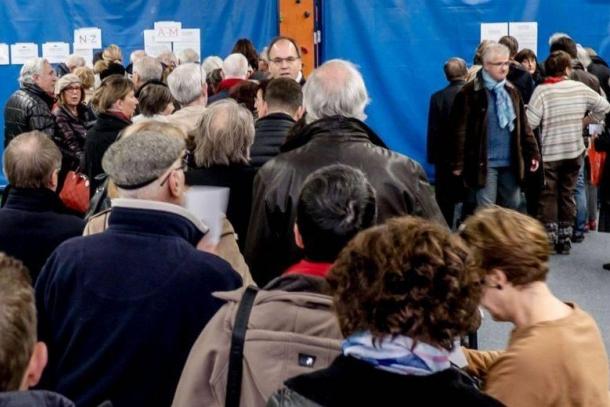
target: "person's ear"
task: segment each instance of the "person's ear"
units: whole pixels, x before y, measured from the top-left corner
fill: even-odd
[[[168,183],[169,187],[169,191],[172,197],[179,199],[182,195],[184,191],[184,175],[181,175],[182,171],[178,170],[173,170],[169,177]]]
[[[295,222],[293,229],[295,240],[296,245],[301,249],[304,249],[304,245],[303,243],[302,236],[300,233],[297,223]]]
[[[39,382],[45,367],[48,361],[48,354],[46,345],[42,342],[37,342],[34,347],[33,351],[22,381],[20,390],[26,390],[34,386]]]
[[[487,280],[490,285],[503,287],[507,285],[509,283],[506,275],[505,272],[500,269],[496,268],[494,268],[489,272],[487,276]]]
[[[53,191],[55,191],[57,190],[58,182],[58,178],[59,170],[54,170],[49,180],[47,187]]]
[[[305,110],[304,106],[299,106],[293,118],[296,120],[294,121],[299,121],[303,116],[305,112]]]

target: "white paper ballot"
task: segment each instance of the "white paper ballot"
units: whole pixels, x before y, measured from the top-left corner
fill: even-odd
[[[538,29],[537,22],[509,22],[509,34],[517,39],[519,46],[519,50],[526,48],[531,49],[537,55],[537,33]]]
[[[155,30],[144,30],[144,50],[148,56],[156,57],[160,54],[165,51],[171,51],[171,42],[166,42],[160,43],[156,41],[155,34]]]
[[[154,22],[155,40],[158,42],[170,42],[175,41],[181,38],[181,22],[165,21]]]
[[[193,214],[211,229],[206,236],[209,242],[213,244],[218,244],[221,236],[223,223],[227,208],[229,195],[229,188],[204,186],[193,186],[188,189],[186,193],[186,209]]]
[[[480,29],[480,41],[487,40],[497,41],[503,36],[508,35],[508,23],[482,23]]]
[[[595,124],[593,123],[588,125],[588,129],[589,133],[591,136],[595,135],[599,135],[603,133],[604,128],[603,124]]]
[[[189,48],[195,50],[201,57],[200,34],[200,29],[181,29],[181,35],[179,39],[173,42],[173,51],[176,55],[183,50]]]
[[[47,59],[49,63],[60,63],[64,62],[70,54],[70,48],[68,43],[62,42],[48,42],[43,44],[42,45],[42,56]]]
[[[0,65],[6,65],[10,64],[10,62],[9,45],[5,43],[0,43]]]
[[[80,56],[84,58],[86,63],[86,66],[91,67],[93,67],[93,49],[77,49],[75,45],[73,53]]]
[[[89,27],[85,28],[81,28],[74,30],[74,49],[98,49],[102,48],[102,32],[100,28],[94,27]]]
[[[10,49],[11,53],[11,60],[12,64],[23,64],[27,61],[34,58],[38,58],[38,44],[34,43],[16,43],[11,45]]]

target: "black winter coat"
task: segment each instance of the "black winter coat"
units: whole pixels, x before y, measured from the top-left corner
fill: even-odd
[[[289,130],[294,126],[295,122],[293,118],[287,114],[283,113],[272,113],[257,120],[255,126],[256,133],[255,134],[254,142],[250,149],[251,163],[256,168],[260,167],[280,153],[280,148],[284,143]]]
[[[314,171],[327,165],[344,164],[360,168],[366,175],[377,192],[377,205],[378,221],[382,222],[391,217],[411,214],[445,223],[425,173],[417,162],[401,154],[389,150],[372,130],[359,120],[335,116],[316,121],[306,126],[282,147],[283,152],[260,168],[254,180],[252,205],[245,255],[255,281],[262,286],[299,260],[301,253],[294,243],[293,228],[299,194],[305,178]]]
[[[36,189],[26,189],[9,187],[8,195],[3,207],[0,211],[0,250],[22,261],[27,267],[34,283],[46,260],[59,244],[68,239],[82,234],[85,224],[83,220],[68,213],[56,193],[46,188]]]
[[[95,179],[95,176],[104,173],[101,163],[104,154],[108,148],[117,138],[120,131],[132,123],[109,113],[100,113],[96,122],[92,128],[87,133],[85,143],[85,174],[89,177],[90,183],[90,194],[93,195],[100,182]]]
[[[463,80],[453,81],[444,88],[433,94],[430,99],[428,119],[427,148],[427,158],[429,163],[436,165],[438,171],[438,166],[449,167],[449,159],[453,150],[452,133],[450,125],[450,115],[455,97],[465,84]]]
[[[53,138],[55,130],[55,121],[51,111],[54,99],[35,84],[24,84],[20,89],[13,93],[5,105],[4,118],[5,122],[4,143],[5,148],[14,137],[20,134],[28,131],[39,130]]]
[[[187,185],[194,185],[226,187],[230,189],[228,205],[226,216],[233,226],[238,237],[238,244],[241,251],[244,248],[246,239],[251,207],[252,193],[252,187],[255,171],[253,166],[234,164],[229,166],[218,165],[207,168],[190,168],[186,174],[186,181]]]
[[[426,376],[402,375],[381,370],[366,362],[353,357],[339,356],[328,368],[295,377],[285,382],[286,386],[271,397],[267,405],[273,407],[305,407],[322,406],[326,407],[353,406],[392,406],[396,405],[419,406],[503,406],[500,402],[487,395],[480,393],[464,375],[456,370],[449,369]]]
[[[64,161],[68,163],[68,169],[75,170],[80,166],[83,159],[84,152],[85,138],[87,131],[94,123],[95,117],[90,109],[84,103],[77,106],[77,116],[73,115],[65,106],[57,106],[53,111],[56,122],[55,142],[61,151]]]
[[[534,89],[536,85],[534,80],[529,72],[523,67],[517,63],[511,63],[507,77],[507,78],[518,90],[520,94],[524,104],[527,105],[533,93]]]

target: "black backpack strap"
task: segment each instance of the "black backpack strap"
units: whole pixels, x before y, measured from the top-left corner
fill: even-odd
[[[254,286],[248,286],[244,292],[236,313],[232,334],[230,351],[225,403],[225,407],[239,407],[240,402],[243,367],[243,352],[248,322],[255,298],[258,292],[258,288]]]

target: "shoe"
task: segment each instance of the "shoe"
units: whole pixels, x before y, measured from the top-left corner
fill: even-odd
[[[584,234],[573,234],[571,238],[571,242],[575,243],[579,243],[583,242],[585,238]]]
[[[610,271],[610,263],[604,263],[606,264],[602,264],[604,265],[602,266],[604,270],[606,270]]]
[[[596,231],[597,229],[597,222],[595,220],[591,220],[593,221],[590,221],[588,227],[589,225],[589,231]]]
[[[555,251],[557,254],[568,255],[570,254],[571,246],[571,244],[569,240],[565,241],[559,242],[555,244]]]

